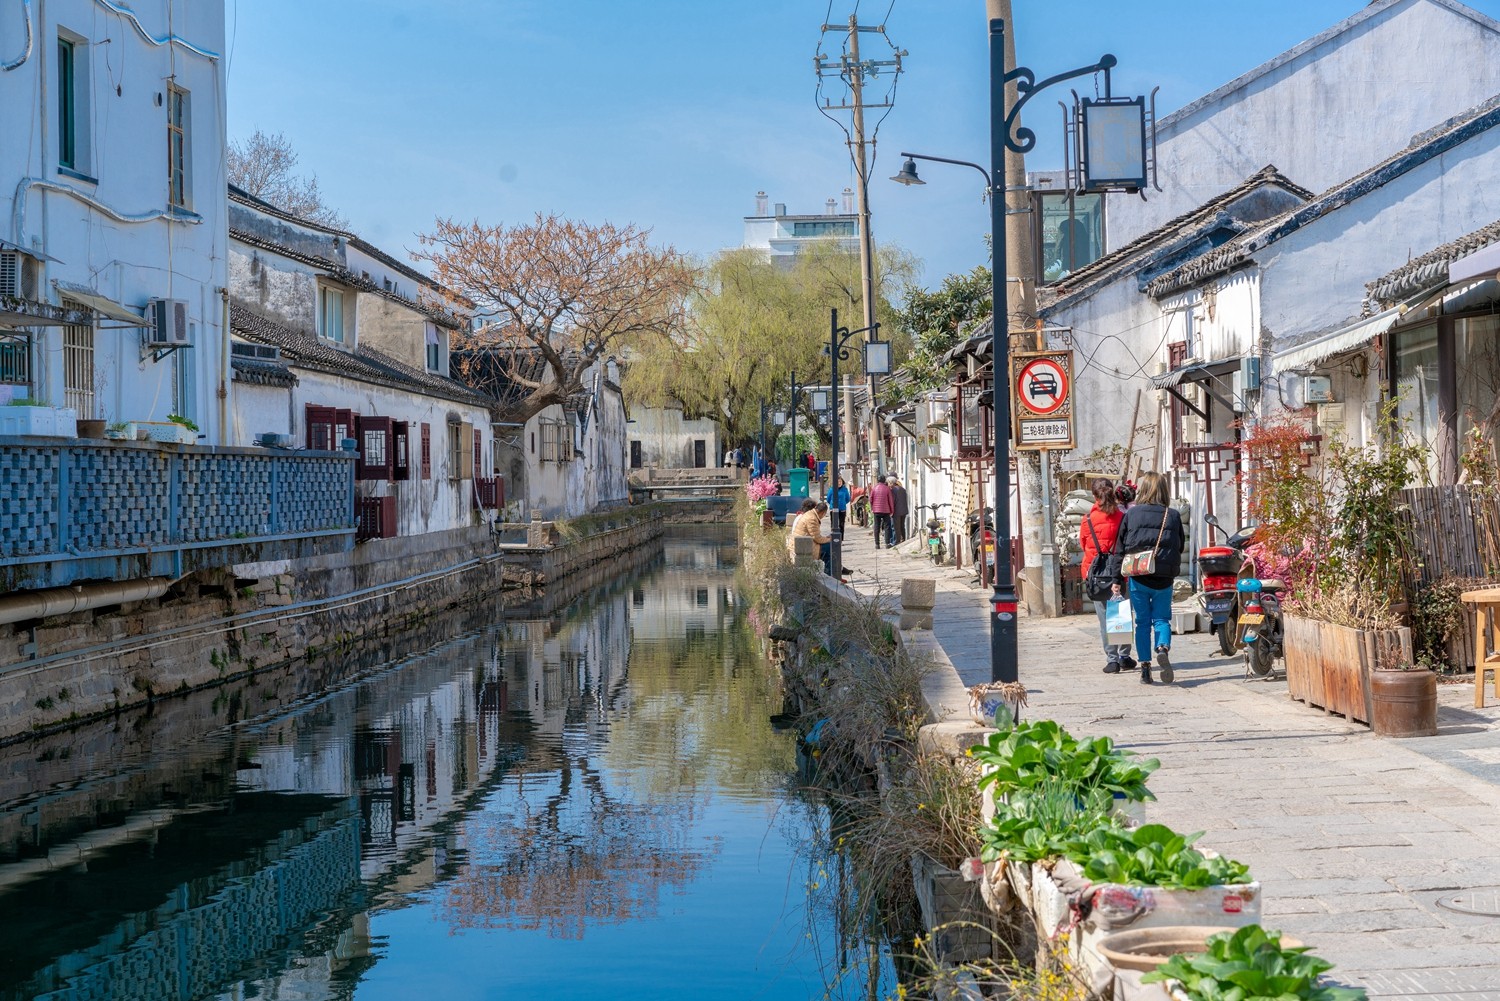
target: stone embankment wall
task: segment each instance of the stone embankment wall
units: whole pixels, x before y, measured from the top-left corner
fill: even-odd
[[[499,545],[485,527],[368,542],[347,553],[204,572],[179,580],[161,597],[0,627],[0,744],[160,702],[164,699],[253,677],[271,667],[295,665],[287,689],[303,695],[316,692],[331,664],[405,647],[404,637],[425,635],[421,626],[448,609],[476,604],[504,593],[508,600],[530,602],[603,565],[619,554],[653,555],[663,528],[663,513],[653,506],[618,513],[607,529],[537,547]]]

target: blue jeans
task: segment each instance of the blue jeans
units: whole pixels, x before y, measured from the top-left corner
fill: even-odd
[[[1128,583],[1130,601],[1135,620],[1135,637],[1139,662],[1144,664],[1151,660],[1153,649],[1157,646],[1171,647],[1170,623],[1172,600],[1171,587],[1157,589],[1146,586],[1137,579],[1131,579]]]

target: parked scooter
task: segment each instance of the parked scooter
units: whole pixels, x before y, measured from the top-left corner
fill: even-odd
[[[938,508],[949,506],[945,504],[929,505],[933,513],[926,523],[927,531],[926,540],[930,557],[935,565],[941,565],[946,557],[946,544],[944,540],[944,523],[938,512]]]
[[[1238,593],[1236,587],[1239,571],[1245,559],[1243,551],[1253,538],[1253,529],[1242,529],[1229,537],[1225,545],[1213,545],[1200,548],[1198,552],[1198,565],[1200,576],[1199,602],[1211,618],[1211,632],[1217,636],[1221,651],[1227,656],[1233,654],[1237,648]],[[1215,516],[1207,515],[1204,522],[1212,529],[1223,533]]]
[[[1227,538],[1227,545],[1206,547],[1199,550],[1199,566],[1202,577],[1200,601],[1213,620],[1213,631],[1217,633],[1221,650],[1227,655],[1244,650],[1247,676],[1269,678],[1273,676],[1275,660],[1283,656],[1284,634],[1279,596],[1285,589],[1285,582],[1275,579],[1262,579],[1257,575],[1255,561],[1243,552],[1254,540],[1254,528],[1242,528]],[[1216,518],[1211,515],[1204,518],[1207,524],[1221,532]]]

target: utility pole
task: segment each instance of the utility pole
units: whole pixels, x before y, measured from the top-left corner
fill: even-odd
[[[836,76],[846,81],[850,89],[850,99],[835,106],[826,98],[823,105],[824,114],[836,109],[852,111],[852,130],[847,141],[857,176],[856,185],[863,327],[867,330],[876,329],[873,245],[868,197],[868,160],[866,146],[874,146],[874,137],[866,137],[864,114],[866,108],[889,108],[893,103],[889,100],[867,105],[864,98],[864,77],[877,75],[882,69],[893,69],[893,78],[901,72],[901,60],[907,53],[892,46],[892,58],[885,60],[863,60],[860,51],[860,33],[886,34],[884,26],[860,26],[856,15],[851,15],[847,22],[848,53],[835,64],[829,64],[824,56],[815,57],[817,77]],[[870,400],[870,427],[875,453],[877,475],[886,473],[884,442],[876,412],[877,376],[871,375],[867,377]],[[844,412],[850,416],[851,424],[843,450],[853,458],[857,453],[852,421],[855,413],[852,384],[845,378],[842,386],[831,386],[831,392],[844,392]],[[839,30],[838,26],[823,24],[823,33]]]
[[[1004,157],[1005,211],[1005,272],[1008,277],[1008,317],[994,316],[993,322],[1006,324],[1004,333],[1032,328],[1036,317],[1036,284],[1029,197],[1024,156],[1007,148]],[[1043,523],[1046,517],[1042,501],[1043,490],[1040,454],[1029,451],[1016,454],[1016,485],[1020,508],[1020,524],[1026,572],[1020,574],[1023,597],[1034,612],[1050,617],[1060,614],[1056,584],[1056,544],[1047,547],[1051,552],[1043,554]],[[999,18],[1008,26],[1014,25],[1011,0],[985,0],[986,22]],[[1007,71],[1016,67],[1015,30],[1007,30],[1004,37],[1004,59]],[[995,372],[994,392],[1009,392],[1010,372]],[[1006,86],[1006,107],[1015,107],[1019,98],[1014,80]],[[996,434],[1011,434],[1011,428],[995,428]],[[1045,574],[1044,554],[1053,571]],[[997,540],[997,545],[1009,545],[1009,540]]]

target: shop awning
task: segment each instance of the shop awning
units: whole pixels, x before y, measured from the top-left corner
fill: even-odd
[[[92,310],[101,316],[129,326],[150,327],[150,322],[96,291],[77,284],[56,280],[53,284],[65,296]]]
[[[1278,372],[1314,364],[1334,355],[1359,348],[1377,336],[1384,335],[1400,318],[1407,307],[1402,305],[1362,319],[1311,341],[1290,348],[1273,356],[1273,368]]]
[[[1183,382],[1196,383],[1205,383],[1216,380],[1239,370],[1241,362],[1239,358],[1234,358],[1207,362],[1199,362],[1150,377],[1150,381],[1153,387],[1159,389],[1170,389],[1180,386]]]
[[[1453,284],[1472,279],[1485,279],[1495,276],[1500,270],[1500,244],[1492,244],[1453,262],[1448,267],[1449,284]]]

